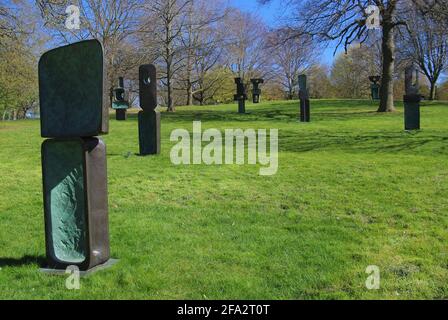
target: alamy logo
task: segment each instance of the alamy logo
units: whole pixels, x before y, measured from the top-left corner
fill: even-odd
[[[66,267],[65,275],[66,274],[70,275],[67,277],[65,285],[68,290],[79,290],[80,288],[80,271],[78,267],[73,265]]]
[[[370,290],[379,290],[380,288],[380,280],[381,282],[380,274],[380,270],[378,266],[373,265],[366,267],[366,273],[369,275],[365,283],[367,289]]]
[[[179,165],[201,164],[212,165],[233,164],[242,165],[246,163],[246,139],[247,141],[247,164],[254,165],[258,163],[263,166],[268,166],[260,168],[259,175],[266,176],[276,175],[278,168],[278,129],[269,129],[269,135],[270,139],[269,144],[270,153],[267,152],[267,130],[263,129],[259,130],[249,129],[244,130],[240,129],[226,129],[224,133],[224,139],[220,130],[216,129],[209,129],[202,132],[200,120],[193,122],[193,135],[192,140],[189,132],[184,129],[176,129],[171,134],[170,141],[174,142],[178,142],[171,150],[170,156],[172,164]],[[203,149],[202,142],[210,142]]]
[[[380,18],[380,10],[378,6],[374,5],[370,5],[365,9],[365,13],[367,16],[366,21],[366,25],[367,29],[371,30],[374,29],[381,29]]]
[[[65,22],[65,27],[70,30],[79,30],[80,28],[80,10],[78,6],[73,5],[69,5],[66,9],[65,12],[68,16]]]

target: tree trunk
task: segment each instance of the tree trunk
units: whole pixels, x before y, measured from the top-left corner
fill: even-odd
[[[288,92],[288,100],[293,100],[293,88],[290,86],[289,85]]]
[[[168,73],[167,80],[167,96],[168,94],[167,101],[167,111],[169,112],[173,112],[175,111],[172,98],[172,93],[171,80],[170,71],[170,67],[167,68]]]
[[[430,95],[429,100],[431,101],[436,100],[436,82],[431,81],[430,86]]]
[[[187,83],[187,104],[185,105],[190,106],[192,105],[192,85],[190,80],[188,80]]]
[[[171,85],[172,76],[171,69],[173,60],[172,39],[172,21],[167,17],[165,28],[165,47],[167,75],[167,112],[174,112],[175,110],[173,103],[172,92],[172,83]],[[172,5],[171,1],[168,1],[167,6],[168,10],[172,10]],[[168,17],[171,13],[171,11],[168,11]]]
[[[382,72],[382,77],[380,91],[380,104],[378,112],[391,112],[396,111],[394,104],[394,88],[393,79],[395,64],[395,49],[394,28],[391,23],[384,23],[383,27],[382,44],[382,57],[383,61]]]

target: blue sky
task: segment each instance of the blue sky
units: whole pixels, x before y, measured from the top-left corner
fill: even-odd
[[[255,0],[229,0],[229,3],[233,6],[238,8],[243,11],[251,12],[261,17],[268,26],[273,27],[282,23],[282,17],[284,14],[285,9],[284,6],[285,0],[271,0],[271,3],[266,5],[261,5]],[[324,63],[331,65],[334,58],[333,56],[335,44],[329,44],[328,48],[323,52],[321,60],[323,64]]]

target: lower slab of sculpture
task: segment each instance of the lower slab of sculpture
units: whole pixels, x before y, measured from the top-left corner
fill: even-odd
[[[159,111],[140,111],[138,115],[139,141],[140,155],[151,155],[160,154],[161,138],[160,127],[161,119]]]
[[[106,151],[105,144],[98,138],[50,139],[43,142],[42,149],[42,159],[46,237],[47,261],[50,268],[63,269],[70,265],[76,265],[82,270],[88,270],[109,260],[108,212],[107,201],[107,184]]]

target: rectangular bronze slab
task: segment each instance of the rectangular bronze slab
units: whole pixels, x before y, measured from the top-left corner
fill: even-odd
[[[69,138],[94,136],[107,133],[108,129],[108,100],[105,96],[105,78],[104,57],[102,44],[96,40],[87,40],[51,50],[43,54],[39,62],[39,90],[40,102],[41,136],[47,138]]]
[[[300,121],[303,122],[310,122],[310,100],[306,99],[300,99]]]
[[[139,68],[139,87],[140,107],[145,111],[151,112],[156,108],[158,104],[157,99],[157,81],[156,70],[155,66],[151,64],[141,65]]]
[[[156,111],[147,112],[145,111],[140,111],[138,115],[139,139],[140,155],[145,155],[160,154],[161,144],[161,129],[160,125],[161,121],[160,113]]]
[[[420,99],[421,99],[419,95],[405,95],[404,98],[404,112],[405,126],[405,130],[419,130],[421,129],[420,124]]]
[[[82,270],[88,270],[109,260],[110,255],[109,242],[108,218],[107,182],[106,147],[101,139],[94,137],[92,138],[78,138],[61,140],[53,139],[46,140],[42,145],[42,166],[47,259],[49,268],[64,269],[70,265],[76,265]]]
[[[127,109],[116,109],[116,120],[119,121],[123,121],[127,120]]]

